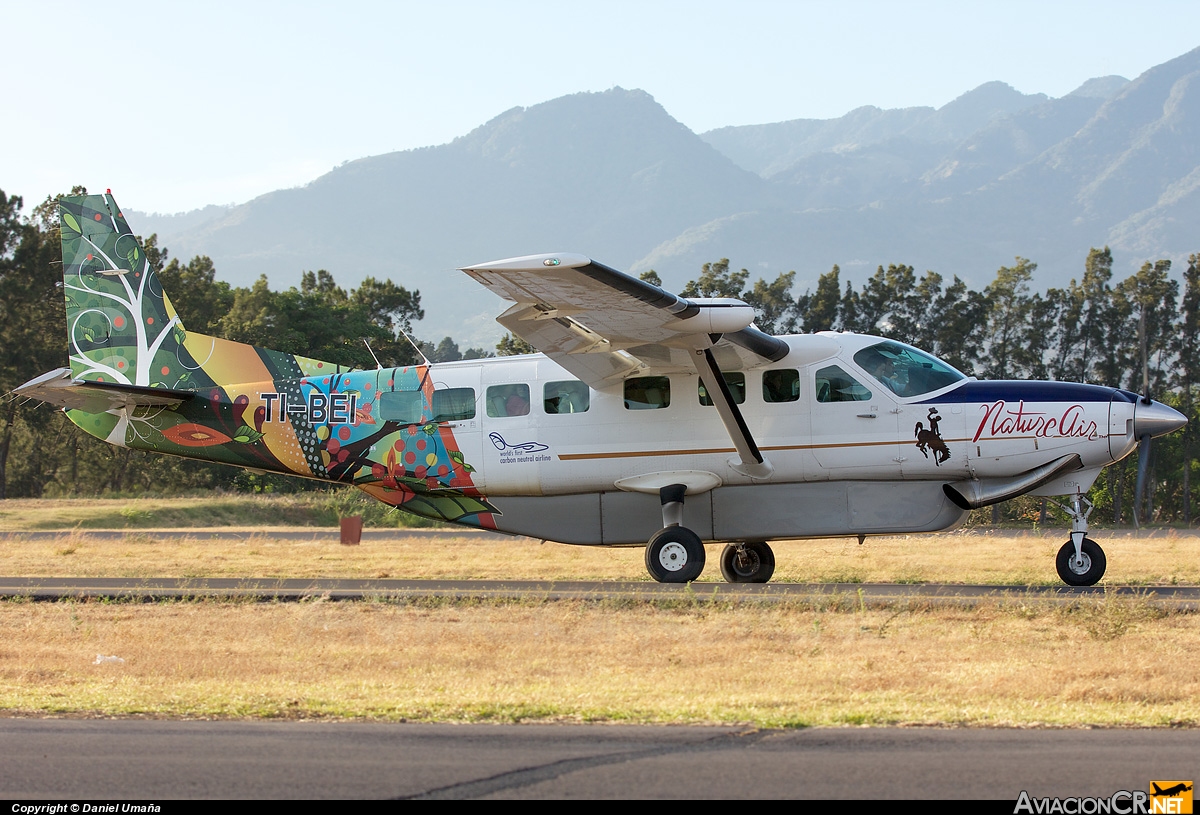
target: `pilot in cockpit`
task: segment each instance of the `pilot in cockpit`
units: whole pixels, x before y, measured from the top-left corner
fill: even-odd
[[[894,393],[900,396],[904,386],[899,377],[894,361],[889,357],[880,354],[869,370],[873,377],[890,389]]]

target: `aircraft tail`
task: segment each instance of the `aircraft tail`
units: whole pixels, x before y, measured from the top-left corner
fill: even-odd
[[[186,333],[142,247],[110,194],[64,197],[59,201],[70,366],[73,379],[173,390],[188,383],[180,352]]]
[[[261,406],[253,417],[243,416],[252,391],[286,392],[292,405],[304,402],[302,388],[305,377],[337,375],[352,369],[336,364],[187,331],[147,257],[110,193],[103,195],[65,196],[59,202],[70,367],[34,379],[14,391],[65,408],[70,419],[93,435],[118,445],[147,443],[154,449],[167,449],[157,440],[176,438],[156,426],[152,443],[141,437],[130,422],[138,419],[137,409],[167,408],[178,423],[187,411],[179,406],[202,394],[210,412],[223,416],[220,433],[204,430],[203,445],[220,438],[237,442],[261,438]],[[187,436],[177,454],[203,458],[219,458],[196,440]],[[307,475],[308,463],[288,459],[286,470]],[[208,415],[200,408],[187,427]]]
[[[130,228],[110,192],[103,195],[65,196],[59,201],[70,368],[72,380],[186,392],[238,383],[297,379],[304,376],[346,371],[345,366],[187,331],[141,245]]]

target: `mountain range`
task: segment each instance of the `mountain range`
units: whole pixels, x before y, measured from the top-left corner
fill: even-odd
[[[142,234],[156,233],[175,257],[209,254],[221,279],[243,286],[265,273],[274,288],[296,285],[303,270],[326,268],[346,287],[367,276],[388,277],[421,293],[427,317],[416,328],[421,337],[453,336],[472,345],[492,341],[501,332],[493,319],[506,306],[455,269],[460,265],[537,252],[579,252],[634,274],[653,268],[676,291],[706,263],[726,256],[754,278],[795,270],[797,293],[814,286],[818,275],[839,263],[844,279],[861,283],[879,264],[902,263],[960,277],[978,289],[1018,255],[1039,263],[1035,286],[1042,289],[1080,276],[1089,247],[1110,246],[1121,277],[1157,257],[1179,262],[1200,249],[1200,48],[1148,70],[1132,81],[1119,77],[1096,77],[1062,98],[1022,93],[999,81],[983,84],[939,108],[858,108],[839,118],[732,127],[696,134],[674,119],[645,91],[616,88],[601,93],[580,93],[504,113],[448,144],[352,160],[304,186],[270,193],[243,204],[168,216],[130,212],[131,225]]]

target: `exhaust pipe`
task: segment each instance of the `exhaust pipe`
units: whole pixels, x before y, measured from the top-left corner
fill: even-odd
[[[999,503],[1019,496],[1038,488],[1061,473],[1082,469],[1083,465],[1079,454],[1071,453],[1005,481],[989,480],[985,482],[978,479],[943,485],[943,490],[947,497],[956,505],[965,510],[977,509]]]

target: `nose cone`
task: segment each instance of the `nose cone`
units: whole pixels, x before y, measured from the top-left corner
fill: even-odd
[[[1136,404],[1134,419],[1134,437],[1141,438],[1148,435],[1152,437],[1162,436],[1184,427],[1188,420],[1184,415],[1172,408],[1160,402],[1152,401],[1149,405],[1140,399]]]

